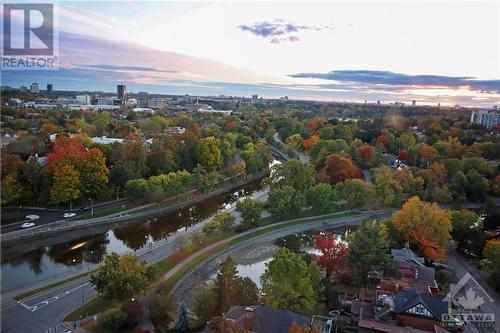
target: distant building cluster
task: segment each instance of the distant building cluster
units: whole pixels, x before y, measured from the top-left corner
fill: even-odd
[[[471,117],[471,122],[473,123],[480,124],[486,127],[487,128],[491,128],[499,124],[500,124],[500,114],[496,106],[492,109],[484,109],[477,111],[473,111]]]

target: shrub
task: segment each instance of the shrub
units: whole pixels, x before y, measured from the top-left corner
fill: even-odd
[[[98,321],[98,325],[106,332],[115,332],[126,323],[127,319],[127,315],[119,308],[112,308],[107,310],[100,315]]]

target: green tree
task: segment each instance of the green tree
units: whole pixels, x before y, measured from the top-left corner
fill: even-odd
[[[285,308],[298,312],[309,313],[313,312],[317,304],[316,295],[314,288],[314,281],[312,281],[311,273],[307,264],[299,255],[285,248],[280,248],[271,261],[266,265],[266,269],[261,278],[262,289],[266,294],[266,302],[271,306],[277,308]]]
[[[313,186],[308,189],[306,193],[306,200],[307,204],[312,206],[314,210],[321,211],[325,211],[330,208],[334,199],[335,195],[333,188],[330,184],[324,183],[320,183]]]
[[[65,203],[75,199],[79,197],[80,193],[80,174],[73,166],[69,165],[64,165],[55,170],[53,174],[53,181],[52,186],[50,190],[50,198],[51,202],[56,203]]]
[[[489,186],[488,180],[479,174],[479,172],[475,169],[471,169],[467,174],[468,183],[467,190],[467,194],[469,199],[476,202],[484,202],[486,199]]]
[[[366,283],[369,271],[377,271],[382,272],[390,266],[391,260],[389,253],[389,244],[387,226],[382,222],[372,220],[368,220],[363,222],[359,228],[348,236],[349,246],[348,266],[351,270],[353,274],[353,281],[360,285]]]
[[[15,173],[9,173],[1,182],[1,201],[2,205],[12,203],[16,203],[21,198],[21,194],[24,189],[18,181]]]
[[[185,303],[181,303],[179,307],[177,312],[177,316],[175,324],[175,331],[178,332],[185,332],[189,330],[189,327],[187,313],[187,309]]]
[[[261,217],[262,211],[264,207],[264,203],[258,200],[253,199],[249,198],[245,198],[245,199],[237,202],[236,206],[236,210],[240,213],[243,223],[248,226],[256,226]]]
[[[193,302],[193,310],[198,320],[198,325],[204,325],[212,318],[220,314],[217,312],[218,304],[218,295],[213,285],[207,284],[203,286]]]
[[[235,218],[230,212],[224,211],[226,212],[220,212],[216,214],[210,222],[206,223],[203,227],[203,232],[208,235],[211,235],[217,233],[226,233],[231,231],[234,227]]]
[[[383,201],[385,205],[389,206],[393,206],[399,204],[402,199],[402,188],[397,181],[394,176],[393,172],[391,168],[387,166],[384,166],[374,169],[374,176],[376,195]]]
[[[129,299],[137,295],[141,292],[148,286],[150,281],[154,278],[153,266],[149,267],[136,256],[127,254],[121,256],[113,252],[105,257],[104,263],[96,272],[91,274],[90,281],[98,293],[105,295],[107,298],[120,300]]]
[[[220,149],[221,145],[220,140],[216,139],[216,138],[213,136],[201,139],[198,145],[198,160],[200,165],[209,172],[217,170],[223,163],[221,151]]]
[[[480,253],[483,245],[483,225],[482,221],[477,214],[469,210],[463,210],[459,211],[453,211],[451,215],[452,223],[452,236],[455,241],[457,241],[457,247],[460,249],[475,253]]]
[[[338,198],[346,200],[351,207],[356,207],[363,206],[367,204],[371,201],[374,196],[374,190],[372,185],[360,179],[347,179],[335,185],[334,189],[335,189]]]
[[[462,171],[458,171],[451,177],[450,184],[450,189],[453,196],[457,199],[461,199],[465,198],[466,190],[468,186],[468,182],[467,178],[463,172]]]
[[[292,186],[287,185],[283,186],[277,187],[271,189],[269,193],[268,200],[269,210],[273,216],[280,218],[288,216],[293,216],[299,212],[304,202],[304,197],[301,193],[296,191]]]
[[[291,186],[297,191],[304,193],[308,188],[312,186],[314,180],[313,176],[314,172],[313,166],[309,164],[305,164],[300,161],[295,159],[276,165],[273,170],[271,174],[271,183],[273,187],[278,186]]]
[[[98,321],[98,325],[106,332],[115,332],[119,330],[126,322],[127,318],[125,313],[119,308],[112,308],[105,311],[99,315]]]

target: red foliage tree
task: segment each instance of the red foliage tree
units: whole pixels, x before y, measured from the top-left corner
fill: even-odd
[[[372,145],[368,144],[363,144],[363,145],[356,149],[356,153],[362,158],[365,163],[369,163],[373,158],[375,153],[375,149]]]
[[[349,252],[349,248],[344,242],[337,240],[335,235],[330,232],[324,236],[320,234],[316,235],[315,240],[315,246],[321,253],[321,255],[315,255],[315,259],[321,267],[325,268],[328,277],[338,277],[346,271],[346,262]]]
[[[362,179],[363,177],[362,173],[359,168],[355,165],[351,159],[338,154],[331,154],[326,157],[325,162],[325,166],[321,169],[320,169],[316,175],[316,181],[321,182],[335,184],[344,180],[353,178]]]
[[[409,153],[406,151],[400,151],[398,155],[398,159],[408,161],[409,159]]]

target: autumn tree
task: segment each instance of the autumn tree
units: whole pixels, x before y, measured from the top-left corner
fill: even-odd
[[[304,148],[307,149],[311,148],[313,145],[321,139],[319,135],[313,135],[307,139],[304,140],[303,143]]]
[[[390,266],[391,260],[389,253],[389,246],[388,231],[386,226],[383,222],[372,220],[365,220],[357,230],[348,235],[349,252],[348,259],[348,267],[353,275],[353,281],[362,286],[366,280],[370,271],[375,271],[382,272]]]
[[[325,269],[328,277],[334,277],[338,278],[341,274],[345,272],[347,268],[347,257],[349,253],[348,245],[331,232],[329,232],[324,235],[318,233],[315,237],[315,248],[322,253],[314,256],[320,267]]]
[[[331,154],[326,157],[325,163],[324,167],[317,172],[316,177],[316,181],[326,183],[335,184],[342,181],[346,179],[353,179],[351,178],[362,179],[363,177],[362,173],[360,170],[353,162],[350,158],[337,154]]]
[[[307,324],[302,325],[302,326],[296,323],[298,322],[295,321],[294,320],[288,330],[288,333],[319,333],[318,327],[314,326],[311,327],[311,326]]]
[[[375,155],[375,147],[372,146],[368,144],[363,144],[363,145],[356,149],[356,154],[362,159],[365,164],[365,165],[369,165]]]
[[[52,202],[57,203],[63,203],[75,199],[81,194],[95,196],[102,191],[108,180],[108,176],[109,172],[105,164],[105,158],[101,150],[96,148],[86,149],[79,141],[79,137],[69,138],[65,136],[58,136],[55,143],[52,151],[47,157],[47,162],[45,169],[53,178],[50,196]]]
[[[65,203],[69,201],[74,200],[78,198],[80,194],[80,173],[71,165],[63,165],[53,171],[53,182],[50,191],[50,201],[54,203]]]
[[[492,262],[496,259],[495,258],[500,256],[500,240],[498,239],[491,239],[486,242],[482,253],[484,258]]]
[[[426,258],[433,261],[440,261],[446,259],[446,252],[452,228],[450,212],[442,209],[435,203],[429,203],[421,201],[419,197],[415,196],[407,201],[400,210],[395,213],[392,217],[392,222],[394,229],[398,231],[404,239],[417,246]]]
[[[428,166],[430,163],[437,154],[437,150],[432,147],[428,145],[425,144],[421,146],[420,151],[421,158]]]

